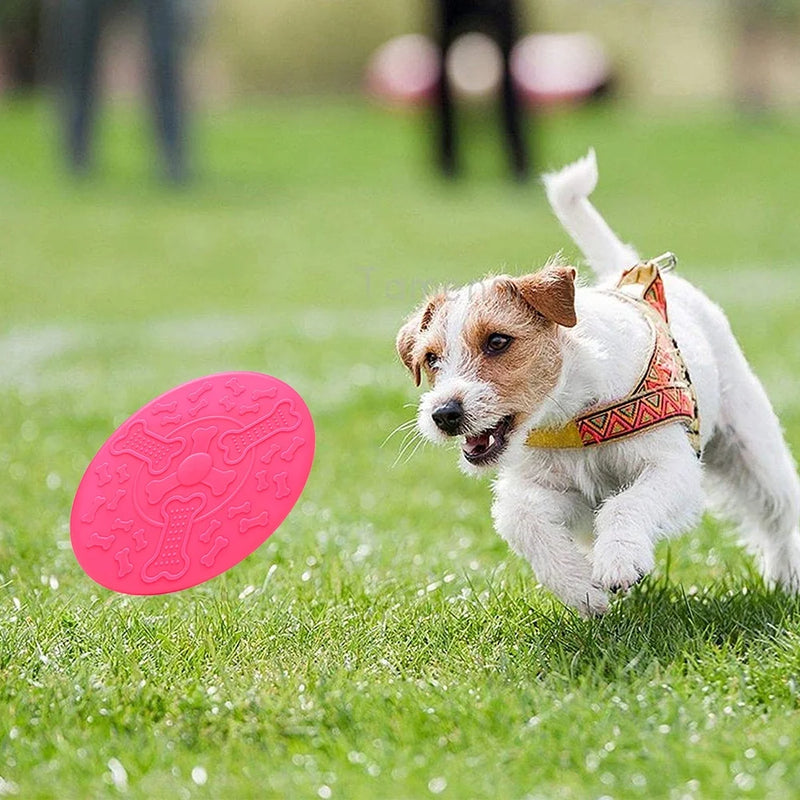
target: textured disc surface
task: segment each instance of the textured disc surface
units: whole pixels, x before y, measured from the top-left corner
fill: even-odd
[[[197,585],[231,568],[261,545],[281,524],[300,496],[312,466],[315,442],[312,418],[302,398],[285,382],[259,373],[233,372],[203,377],[176,388],[151,401],[120,426],[96,454],[79,484],[71,514],[71,542],[77,559],[89,576],[101,585],[123,593],[143,595],[169,593]]]

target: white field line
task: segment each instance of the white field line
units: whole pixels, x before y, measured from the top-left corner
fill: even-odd
[[[120,399],[123,403],[132,385],[151,384],[168,389],[172,384],[164,385],[163,378],[175,364],[176,383],[196,376],[185,373],[196,364],[200,373],[242,368],[241,360],[230,362],[243,348],[261,349],[265,357],[248,368],[270,372],[270,365],[281,368],[275,375],[291,384],[320,409],[342,406],[366,386],[402,383],[404,370],[392,356],[379,366],[365,363],[359,357],[359,342],[369,342],[372,351],[376,343],[385,342],[387,354],[393,354],[394,335],[403,318],[398,309],[363,311],[310,310],[259,317],[215,316],[123,323],[76,323],[18,326],[0,336],[0,392],[18,390],[30,399],[52,396],[82,397],[92,409],[105,402],[115,409]],[[331,361],[316,378],[307,374],[299,354],[304,346],[316,351],[335,348],[331,341],[342,342]],[[291,356],[281,348],[285,343],[290,346]]]

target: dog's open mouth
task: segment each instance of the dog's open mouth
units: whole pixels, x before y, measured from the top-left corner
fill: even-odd
[[[510,415],[503,418],[493,427],[479,434],[472,436],[466,436],[462,449],[464,456],[468,462],[474,465],[485,465],[493,462],[498,458],[505,448],[513,417]]]

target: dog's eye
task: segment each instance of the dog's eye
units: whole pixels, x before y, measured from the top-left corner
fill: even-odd
[[[438,355],[432,352],[428,352],[425,356],[425,362],[428,367],[432,370],[434,370],[438,367],[439,357]]]
[[[507,350],[513,340],[511,336],[499,333],[492,333],[487,338],[484,348],[486,353],[493,355],[501,353]]]

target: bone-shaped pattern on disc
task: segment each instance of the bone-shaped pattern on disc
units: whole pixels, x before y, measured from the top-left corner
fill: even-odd
[[[173,497],[163,504],[162,509],[164,522],[156,551],[142,568],[141,579],[149,583],[162,579],[173,581],[182,577],[189,568],[191,562],[187,552],[187,545],[195,517],[205,503],[205,497],[199,493],[188,497]]]

